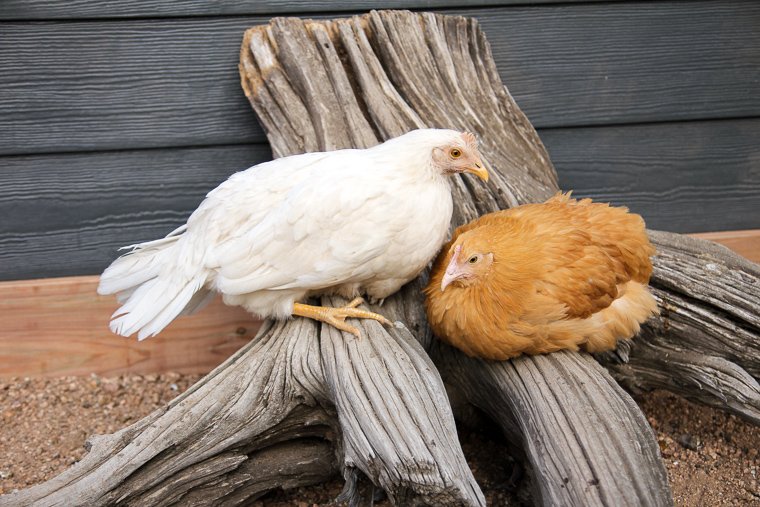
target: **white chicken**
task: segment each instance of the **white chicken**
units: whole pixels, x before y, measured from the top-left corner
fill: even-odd
[[[117,294],[122,305],[112,316],[110,330],[125,337],[137,333],[140,340],[157,334],[179,315],[190,313],[202,306],[215,291],[222,293],[225,304],[241,306],[258,317],[287,318],[295,315],[316,319],[358,336],[360,331],[344,321],[348,317],[373,319],[388,324],[383,316],[358,308],[362,293],[381,301],[419,274],[434,256],[446,238],[453,207],[447,175],[468,172],[487,180],[489,176],[481,161],[474,135],[450,130],[418,129],[368,149],[311,153],[276,159],[235,174],[209,193],[185,224],[162,239],[125,247],[132,250],[117,259],[103,272],[98,289],[99,294]],[[334,293],[355,300],[340,309],[302,304],[307,297]]]

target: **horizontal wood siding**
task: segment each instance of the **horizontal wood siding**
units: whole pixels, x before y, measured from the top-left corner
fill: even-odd
[[[91,274],[100,273],[118,254],[116,249],[122,246],[163,236],[183,223],[207,193],[234,172],[272,157],[268,145],[84,153],[5,157],[0,175],[0,234],[0,280]]]
[[[232,173],[271,158],[264,135],[240,88],[236,62],[243,30],[281,13],[331,17],[367,9],[367,2],[286,2],[282,0],[226,2],[107,0],[83,1],[6,0],[0,3],[0,217],[0,280],[9,280],[99,273],[116,255],[118,246],[160,237],[183,222],[207,192]],[[561,186],[576,193],[627,206],[643,215],[651,228],[686,232],[760,228],[760,93],[760,2],[736,0],[633,2],[479,1],[460,8],[462,0],[418,0],[404,5],[478,18],[491,43],[499,71],[517,101],[537,127],[559,171]],[[381,5],[394,8],[401,3],[389,0]]]
[[[0,172],[0,215],[6,218],[0,222],[0,280],[100,273],[117,255],[118,247],[163,236],[183,223],[208,192],[234,172],[272,158],[267,145],[242,145],[238,146],[7,157],[5,169]],[[673,123],[602,128],[548,129],[540,133],[560,174],[561,187],[581,195],[628,207],[643,215],[650,228],[687,232],[760,227],[758,204],[760,177],[756,162],[760,159],[760,119],[731,121]]]
[[[760,228],[760,119],[740,120],[633,125],[597,128],[553,129],[541,133],[559,173],[561,189],[576,189],[577,195],[625,206],[642,215],[650,228],[670,231],[689,232]]]
[[[241,35],[247,27],[268,21],[267,17],[208,18],[36,23],[0,22],[0,118],[0,154],[17,154],[264,142],[263,135],[242,94],[236,69]],[[760,100],[755,92],[760,74],[760,3],[731,0],[707,2],[612,3],[471,9],[455,9],[446,12],[478,17],[490,40],[498,69],[520,106],[538,128],[753,116],[760,114]]]
[[[465,0],[385,0],[381,2],[365,0],[245,0],[225,1],[171,0],[66,0],[3,0],[0,4],[0,20],[77,19],[167,17],[244,15],[297,15],[319,13],[331,13],[382,8],[387,9],[436,9],[466,4],[470,7],[561,3],[605,1],[621,1],[617,0],[505,0]]]

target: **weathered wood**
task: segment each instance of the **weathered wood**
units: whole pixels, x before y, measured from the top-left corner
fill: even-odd
[[[233,172],[272,158],[269,145],[237,145],[212,147],[0,157],[0,217],[0,280],[92,274],[101,272],[111,262],[117,247],[160,237],[182,224],[208,191]],[[756,213],[760,179],[755,162],[760,156],[760,119],[657,124],[625,127],[550,129],[538,131],[559,174],[561,188],[574,190],[576,196],[588,196],[626,206],[643,215],[651,228],[677,232],[747,228],[760,228],[760,214]],[[93,168],[97,168],[98,177],[93,179]],[[760,255],[760,244],[753,248]]]
[[[364,114],[382,140],[417,126],[454,126],[479,133],[481,152],[493,171],[488,186],[466,179],[453,179],[455,225],[488,211],[550,196],[557,187],[556,178],[543,145],[502,84],[491,59],[488,45],[474,20],[403,12],[372,12],[368,17],[339,20],[329,24],[276,18],[269,27],[248,30],[241,52],[241,75],[244,88],[267,130],[277,155],[349,144],[356,135],[340,115]],[[665,474],[652,433],[633,401],[592,360],[557,354],[548,364],[545,358],[521,358],[526,369],[512,368],[506,363],[489,368],[483,362],[464,360],[459,352],[435,346],[421,308],[419,279],[388,300],[380,311],[405,323],[427,349],[434,345],[434,357],[444,376],[475,402],[485,393],[491,394],[487,403],[506,433],[522,438],[537,492],[536,501],[565,504],[603,504],[613,498],[623,503],[665,505],[671,502]],[[352,90],[367,110],[353,110],[359,103],[344,103],[343,109],[326,114],[324,108],[307,109],[309,124],[319,125],[336,115],[327,137],[302,126],[304,108],[272,98],[274,93],[330,101],[347,93],[343,77],[333,78],[330,72],[347,73],[355,84]],[[549,385],[564,385],[569,377],[585,387],[581,390],[570,390],[533,412],[524,408],[534,398],[543,400]],[[589,425],[586,416],[594,410],[587,399],[604,400],[595,415],[599,424]],[[610,429],[618,432],[619,445],[608,447]],[[293,52],[286,44],[299,40],[307,49]],[[319,57],[304,58],[311,50],[309,43],[320,49]],[[327,80],[316,68],[329,69]],[[483,387],[476,396],[467,387]],[[320,38],[325,32],[333,35],[329,41]],[[499,387],[511,382],[512,392]],[[340,55],[345,55],[343,65],[336,64]],[[304,37],[308,34],[319,43],[315,44]],[[607,470],[594,476],[590,470]],[[542,446],[529,445],[540,439]],[[557,412],[567,415],[561,422]]]
[[[198,503],[222,502],[227,494],[232,500],[228,504],[237,504],[260,496],[262,485],[272,484],[271,472],[250,469],[257,461],[266,460],[278,467],[301,469],[305,473],[302,477],[276,473],[278,485],[286,476],[292,484],[299,485],[323,480],[334,471],[334,459],[324,459],[334,453],[324,451],[325,438],[331,431],[332,416],[319,407],[313,391],[322,398],[321,384],[324,374],[318,358],[318,340],[315,325],[300,319],[288,325],[288,339],[273,338],[273,331],[282,327],[267,326],[260,336],[197,384],[161,409],[131,426],[111,435],[89,438],[89,452],[81,461],[51,481],[19,493],[0,497],[0,505],[164,505],[182,501],[185,496],[201,496]],[[286,452],[276,452],[285,441],[316,438],[319,449],[299,449],[289,445]],[[299,383],[281,367],[286,362],[298,375]],[[303,455],[312,455],[299,466],[298,462]]]
[[[517,181],[518,190],[508,185],[495,192],[492,186],[490,195],[484,193],[479,184],[470,185],[465,182],[466,191],[475,197],[472,202],[467,193],[458,194],[460,207],[456,211],[457,220],[469,219],[474,211],[481,212],[487,211],[495,206],[503,206],[505,201],[530,199],[537,200],[542,198],[547,186],[551,186],[553,182],[541,177],[541,170],[550,175],[551,165],[542,159],[540,143],[532,143],[534,157],[530,164],[525,164],[516,157],[504,158],[506,154],[519,153],[524,156],[532,150],[520,145],[520,141],[530,137],[520,137],[519,133],[527,131],[526,122],[518,115],[509,118],[509,113],[514,111],[507,105],[507,116],[514,126],[508,130],[509,134],[499,132],[498,122],[483,120],[490,128],[485,132],[479,130],[481,118],[487,116],[489,112],[483,111],[484,101],[478,95],[479,86],[489,82],[488,68],[478,70],[483,70],[477,83],[467,82],[466,77],[460,78],[444,71],[437,75],[435,66],[431,64],[433,59],[432,55],[439,56],[436,52],[436,30],[430,18],[426,18],[427,24],[421,21],[417,23],[405,19],[390,21],[394,17],[390,13],[381,22],[379,14],[370,18],[369,24],[379,40],[374,44],[380,57],[392,80],[379,88],[385,90],[394,85],[426,124],[439,125],[455,125],[475,130],[485,140],[483,150],[487,159],[493,164],[495,159],[505,163],[496,169],[512,176],[510,181]],[[751,375],[753,371],[749,365],[756,364],[756,355],[748,354],[743,361],[739,359],[740,355],[725,351],[731,347],[712,343],[712,350],[723,350],[723,371],[733,371],[733,377],[724,374],[716,368],[702,370],[702,380],[711,382],[710,390],[690,388],[690,398],[732,410],[746,417],[753,418],[760,395],[756,387],[756,382]],[[746,317],[747,313],[757,315],[759,305],[753,300],[749,303],[739,304],[736,297],[730,297],[730,291],[735,290],[737,294],[752,292],[758,283],[754,276],[749,264],[725,252],[727,260],[735,267],[735,277],[747,281],[738,289],[730,289],[730,284],[725,286],[717,286],[704,280],[701,289],[705,294],[715,290],[718,295],[712,298],[708,297],[702,309],[703,313],[714,316],[730,310],[736,312],[745,319],[742,325],[744,332],[730,336],[723,334],[723,341],[733,341],[735,350],[753,350],[758,342],[758,327],[755,321]],[[704,251],[714,249],[711,245],[694,240],[690,249],[684,249],[684,240],[672,235],[669,240],[662,240],[658,242],[661,252],[657,259],[658,272],[663,269],[665,245],[678,252],[677,259],[685,258],[684,262],[690,262],[699,269],[710,271],[710,260],[703,255]],[[666,359],[663,365],[672,385],[693,385],[694,375],[685,368],[677,368],[675,360],[671,363]],[[570,500],[565,496],[572,487],[563,491],[551,491],[553,481],[535,481],[541,493],[540,498],[563,498],[566,503]],[[590,461],[599,460],[596,464],[598,469],[601,462],[607,463],[612,462],[624,467],[625,460],[608,456],[602,457],[606,450],[599,449],[587,450],[584,456],[591,454]],[[709,328],[712,323],[706,318],[699,322],[692,320],[684,319],[683,330],[686,334],[698,332],[703,328]],[[702,359],[695,362],[695,368],[719,361],[713,360],[706,353],[709,349],[695,347],[694,359]],[[398,22],[395,33],[403,33],[405,41],[412,41],[405,45],[403,41],[384,36],[383,23],[393,24],[394,21]],[[251,81],[248,87],[254,108],[265,109],[270,106],[257,103],[256,91],[264,86],[260,83]],[[259,69],[264,76],[281,71],[271,59],[257,62],[263,66]],[[427,83],[443,83],[434,89],[433,97],[442,97],[442,100],[433,100],[433,104],[428,103],[425,95],[421,93]],[[595,426],[601,432],[595,434],[591,442],[605,442],[606,438],[604,433],[619,426],[612,424]],[[456,46],[452,41],[468,40],[454,29],[442,29],[450,46]],[[336,30],[341,36],[341,42],[347,47],[351,46],[352,40],[345,24],[338,24]],[[353,52],[347,48],[351,70],[357,74],[357,81],[362,83],[361,73],[365,71],[364,67],[353,64]],[[677,273],[671,282],[674,288],[689,286],[689,281],[682,275]],[[643,418],[634,411],[628,419],[633,424],[625,429],[636,433],[635,424],[642,424]],[[633,490],[651,491],[654,484],[665,484],[654,479],[649,482],[642,482],[640,486],[631,486]],[[503,407],[492,401],[488,401],[491,414],[501,414],[509,412],[508,407]],[[529,460],[543,471],[547,462],[539,457],[529,456]],[[361,25],[354,23],[353,28],[356,40],[361,48]],[[246,61],[244,49],[243,65],[244,77],[251,74],[251,61]],[[480,118],[473,118],[468,116],[469,111],[466,105],[475,104]],[[626,456],[637,455],[637,450],[632,448],[623,450],[622,447],[616,450]],[[501,140],[504,151],[500,154],[494,147],[493,139]],[[650,448],[644,454],[656,462],[657,451]],[[584,423],[582,430],[565,429],[564,434],[577,434],[588,429]],[[365,103],[372,107],[391,107],[381,101],[376,105],[365,98]],[[609,481],[602,480],[600,489],[614,490]],[[278,138],[282,143],[282,134],[274,131],[282,125],[272,126],[273,132],[272,136]],[[677,334],[669,338],[671,342],[678,344],[682,337]],[[654,495],[660,495],[668,490],[665,485],[659,490],[656,486]],[[362,55],[364,60],[372,60],[366,55],[372,53],[372,49],[365,45],[366,54]],[[405,125],[418,125],[418,120],[413,116]],[[451,104],[451,110],[441,113],[442,104]],[[565,370],[560,378],[566,378],[572,369],[564,365]],[[620,494],[625,498],[635,498],[629,490]],[[468,68],[465,62],[458,61],[457,69]],[[630,444],[637,439],[624,437],[620,440]],[[580,453],[569,451],[563,456],[576,456]],[[498,188],[501,182],[496,177],[492,184]],[[633,362],[638,357],[634,350],[630,357]],[[542,361],[538,358],[525,358],[524,361]],[[425,35],[420,35],[420,25],[424,25]],[[451,373],[444,368],[442,373],[449,378]],[[642,344],[650,343],[644,335],[641,339]],[[592,395],[599,400],[605,396],[596,393]],[[645,433],[651,437],[651,432],[638,429],[639,433]],[[430,54],[424,50],[425,44],[430,46]],[[386,125],[383,129],[391,133],[394,131]],[[370,111],[367,115],[375,120],[376,116]],[[456,184],[455,191],[460,192],[463,188]],[[562,401],[568,402],[570,395],[566,394]],[[584,405],[574,400],[569,405]],[[660,274],[656,274],[654,284],[658,283]],[[382,120],[388,122],[392,121],[385,115]],[[719,299],[725,302],[722,306],[716,303]],[[272,32],[269,37],[278,40]],[[592,383],[586,383],[585,388],[588,389]],[[532,386],[535,391],[539,391],[538,386]],[[509,421],[500,420],[506,426]],[[478,44],[471,42],[470,48]],[[373,78],[377,79],[378,75],[373,73]],[[323,146],[316,140],[316,146]],[[639,453],[639,459],[646,461]],[[661,471],[661,465],[654,468]],[[636,470],[636,466],[631,466],[630,469]],[[686,341],[679,346],[688,345]],[[517,140],[513,135],[518,132]],[[746,372],[741,366],[748,367]],[[605,497],[604,493],[600,493],[601,498]],[[682,388],[681,393],[689,388]],[[529,435],[522,435],[527,440]],[[517,417],[524,415],[518,412]],[[498,89],[494,92],[498,97]],[[493,384],[500,385],[497,380]],[[579,473],[577,479],[584,474]],[[263,38],[260,42],[267,43]],[[414,73],[407,70],[415,69]],[[563,469],[573,468],[572,465]],[[477,51],[470,49],[476,55]],[[644,377],[641,382],[647,382]],[[554,497],[554,492],[560,496]],[[269,126],[264,119],[265,126]],[[653,327],[658,324],[656,320]],[[482,374],[482,369],[477,372]],[[547,490],[541,490],[545,486]]]
[[[241,32],[250,25],[268,22],[267,16],[38,23],[0,22],[0,154],[18,154],[233,144],[263,141],[263,133],[245,107],[233,69]],[[741,0],[650,2],[645,9],[637,4],[611,3],[459,9],[451,13],[478,17],[490,38],[498,70],[519,104],[537,127],[552,127],[758,116],[760,112],[760,98],[753,91],[760,77],[760,31],[756,30],[760,9],[759,3]],[[199,5],[233,5],[237,2],[195,2]]]
[[[68,154],[8,157],[0,159],[0,217],[0,280],[11,280],[101,273],[113,259],[119,247],[164,236],[184,222],[209,191],[235,172],[271,158],[271,150],[267,145],[156,150],[144,150],[81,154]]]
[[[57,0],[4,0],[0,5],[0,20],[31,20],[121,18],[170,17],[236,15],[273,15],[356,11],[377,8],[391,9],[396,8],[453,8],[462,5],[462,0],[384,0],[380,1],[358,0],[319,0],[315,1],[299,0],[239,0],[235,2],[199,2],[195,0],[120,0],[72,0],[63,3]],[[482,6],[499,6],[513,4],[525,4],[526,0],[470,0],[466,3],[471,7]],[[530,4],[541,4],[579,2],[610,1],[611,0],[530,0]]]
[[[290,487],[322,481],[335,471],[335,454],[346,476],[352,477],[358,469],[383,488],[394,502],[406,505],[485,505],[484,499],[464,459],[440,377],[420,345],[404,328],[385,330],[377,322],[363,323],[364,337],[360,340],[304,318],[265,325],[257,338],[169,405],[116,434],[91,438],[91,450],[80,462],[50,481],[15,494],[0,497],[0,505],[166,505],[170,504],[237,505],[251,500],[275,487]],[[263,460],[273,468],[263,472],[255,467]],[[300,449],[300,439],[307,439],[307,449]],[[353,496],[352,506],[361,499]]]
[[[442,371],[445,381],[453,383],[463,390],[468,400],[505,428],[515,444],[523,447],[524,457],[533,473],[534,501],[543,505],[621,505],[627,503],[642,505],[658,505],[671,495],[666,482],[630,480],[641,473],[637,470],[644,465],[656,470],[662,468],[659,450],[653,445],[639,446],[639,440],[653,441],[654,434],[636,404],[615,382],[604,369],[588,355],[564,352],[529,358],[523,357],[501,363],[469,358],[439,343],[430,351]],[[553,443],[558,431],[564,431],[565,442],[561,449]],[[642,431],[646,432],[635,440],[630,437]],[[568,466],[568,456],[559,452],[571,455],[572,465]]]
[[[113,298],[96,295],[98,276],[89,276],[0,283],[0,364],[0,376],[54,376],[99,374],[114,375],[125,373],[152,373],[162,371],[174,371],[184,373],[207,373],[254,337],[260,325],[243,309],[226,306],[217,298],[197,314],[177,320],[162,333],[164,339],[139,342],[120,338],[110,332],[107,325],[114,310]]]
[[[599,358],[622,384],[633,390],[661,388],[675,392],[691,400],[727,410],[760,425],[760,282],[760,266],[738,256],[722,246],[697,239],[670,233],[650,231],[650,236],[658,251],[651,283],[662,314],[644,326],[640,335],[633,342],[621,344],[615,353],[600,354]]]
[[[345,478],[358,469],[384,490],[393,503],[400,505],[485,505],[485,500],[463,456],[443,384],[435,367],[420,345],[402,324],[397,323],[396,328],[387,330],[375,322],[365,323],[363,339],[351,339],[331,326],[321,326],[321,354],[328,396],[335,406],[342,433],[340,463]],[[326,298],[325,304],[335,305],[346,302],[336,298]],[[353,497],[350,504],[358,504],[359,498]]]

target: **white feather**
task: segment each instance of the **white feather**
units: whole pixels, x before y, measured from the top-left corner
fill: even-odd
[[[202,286],[205,281],[201,276],[185,284],[168,303],[164,303],[163,308],[147,324],[142,325],[139,329],[138,340],[142,340],[157,334],[162,330],[176,317],[184,310],[193,296]],[[164,301],[168,300],[171,296],[165,296]]]
[[[196,292],[179,315],[181,316],[194,314],[202,309],[212,301],[216,293],[206,289]]]

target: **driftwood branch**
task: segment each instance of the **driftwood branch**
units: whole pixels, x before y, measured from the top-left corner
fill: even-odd
[[[661,316],[650,320],[635,340],[621,344],[614,353],[600,354],[598,358],[623,385],[634,391],[658,388],[669,390],[691,400],[732,412],[756,424],[760,424],[760,277],[760,266],[741,257],[722,246],[702,240],[665,232],[650,231],[650,238],[658,250],[651,284],[661,312]]]
[[[89,453],[78,463],[51,481],[13,495],[0,497],[0,505],[169,505],[200,494],[199,490],[205,490],[207,503],[234,504],[240,499],[254,498],[285,480],[294,485],[307,484],[325,479],[336,469],[332,451],[325,438],[331,432],[334,415],[320,408],[318,401],[324,394],[315,389],[323,375],[318,353],[316,329],[307,322],[298,321],[283,325],[268,325],[254,341],[169,404],[131,426],[111,435],[93,437],[88,442]],[[272,477],[271,468],[263,473],[250,473],[256,463],[274,464],[287,472]],[[298,373],[289,376],[280,366],[285,362]],[[285,326],[289,332],[286,338],[275,338]],[[295,442],[299,440],[306,444],[302,449]]]
[[[282,323],[266,323],[255,340],[169,405],[118,433],[89,440],[90,452],[78,463],[53,480],[16,494],[0,497],[0,505],[242,505],[276,487],[292,487],[325,481],[341,467],[352,484],[354,471],[359,469],[399,504],[456,505],[484,505],[483,497],[462,455],[453,420],[437,370],[416,340],[403,327],[386,332],[377,322],[366,323],[364,339],[346,338],[333,328],[299,319]]]
[[[493,64],[487,42],[473,21],[451,17],[382,12],[360,18],[326,23],[277,20],[268,27],[248,31],[241,53],[241,78],[252,105],[260,115],[273,143],[280,143],[283,154],[302,151],[296,134],[286,145],[277,125],[265,121],[271,108],[287,112],[284,125],[294,125],[302,119],[289,103],[267,103],[267,91],[286,82],[295,90],[309,87],[300,81],[327,69],[319,98],[335,93],[342,103],[348,129],[336,127],[358,146],[359,125],[347,120],[362,114],[381,140],[419,126],[455,127],[477,131],[495,176],[487,186],[471,180],[454,180],[455,226],[482,213],[524,202],[543,200],[558,189],[556,175],[537,134],[504,88]],[[757,385],[759,331],[758,267],[714,244],[669,233],[650,233],[659,251],[653,283],[662,307],[662,316],[646,326],[641,337],[603,361],[618,379],[637,382],[638,388],[665,387],[697,401],[730,410],[755,421],[760,395]],[[468,398],[493,416],[508,434],[528,416],[516,408],[519,397],[500,376],[506,365],[481,364],[467,368],[460,364],[474,361],[436,347],[431,352],[446,379],[459,378],[459,388],[480,379],[480,386],[496,386],[479,397],[473,388]],[[582,368],[569,359],[551,356],[564,365],[553,372],[540,369],[549,385],[564,384],[568,378],[595,380],[593,391],[559,397],[569,414],[576,408],[594,406],[590,400],[618,400],[615,412],[625,412],[631,434],[641,433],[638,444],[644,451],[637,466],[657,460],[657,453],[646,442],[652,435],[636,406],[597,368]],[[650,467],[659,478],[609,487],[608,492],[649,503],[667,496],[661,464]],[[596,470],[605,465],[605,449],[595,448],[608,438],[609,428],[620,428],[618,436],[629,444],[622,425],[589,425],[599,431],[583,443],[583,452],[556,444],[569,461],[580,455],[588,456]],[[321,52],[306,65],[300,62],[298,79],[288,72],[295,64],[286,53],[276,51],[283,39],[295,40],[300,34],[302,43]],[[566,496],[571,488],[556,488],[557,477],[534,481],[542,499],[588,501],[588,489],[579,483],[580,496]],[[587,419],[579,418],[548,430],[555,438],[587,432]],[[622,445],[618,456],[609,456],[613,472],[630,478],[635,467],[620,457],[634,455]],[[432,342],[420,316],[414,316],[414,333],[428,350]],[[409,324],[417,287],[394,300],[406,302],[407,313],[396,317]],[[544,398],[539,381],[527,388],[524,399],[526,406]],[[537,475],[548,468],[543,453],[526,453]],[[315,149],[328,149],[328,143],[316,135],[308,140]],[[509,392],[512,403],[497,404],[498,391]],[[546,358],[521,358],[512,365],[540,363]],[[642,486],[654,496],[647,498],[631,491]],[[719,282],[712,280],[721,271],[732,275]],[[536,435],[525,433],[525,425],[519,435],[526,442]],[[601,481],[602,498],[611,478]],[[565,464],[565,470],[578,470],[577,463]],[[551,442],[552,435],[541,435],[541,442]],[[513,413],[512,428],[504,418]],[[530,375],[515,374],[524,383]],[[614,418],[609,409],[604,417]],[[293,128],[301,136],[306,131]],[[257,52],[268,55],[258,59]]]
[[[589,355],[568,352],[496,363],[467,358],[433,339],[424,319],[420,289],[424,276],[387,300],[380,311],[398,323],[391,330],[362,320],[363,340],[302,319],[265,325],[255,340],[165,408],[116,434],[94,438],[88,456],[52,481],[0,499],[0,505],[198,504],[241,505],[273,488],[318,482],[340,469],[347,479],[346,497],[355,505],[360,500],[355,480],[360,473],[385,490],[393,502],[403,505],[484,505],[483,497],[463,458],[439,370],[449,386],[491,416],[516,445],[531,474],[535,501],[546,504],[633,505],[671,505],[665,472],[652,431],[633,401]],[[486,40],[473,19],[406,12],[374,12],[365,16],[333,21],[276,20],[246,32],[241,53],[241,82],[269,137],[275,156],[318,150],[368,146],[416,127],[443,125],[477,132],[493,176],[487,185],[468,179],[453,180],[456,225],[493,210],[545,199],[557,190],[557,177],[538,136],[500,82]],[[633,345],[602,358],[611,371],[628,385],[646,388],[665,386],[702,401],[731,408],[748,417],[757,417],[757,373],[757,270],[723,251],[719,262],[677,237],[652,233],[659,250],[654,284],[665,312]],[[731,273],[724,286],[713,282],[709,273],[725,265]],[[692,266],[688,280],[676,267]]]
[[[367,16],[330,22],[277,19],[267,26],[248,30],[241,53],[241,74],[244,89],[276,148],[276,155],[372,144],[414,128],[428,126],[451,127],[476,131],[481,141],[481,152],[491,167],[492,178],[487,185],[468,179],[453,180],[455,226],[484,213],[530,201],[546,199],[557,190],[557,179],[544,148],[534,130],[502,85],[491,58],[488,44],[473,20],[407,12],[374,12]],[[537,500],[562,504],[602,504],[614,498],[623,503],[669,504],[670,498],[666,477],[652,432],[636,405],[589,355],[561,354],[546,358],[525,358],[502,364],[471,360],[433,340],[422,315],[419,280],[391,299],[381,311],[404,323],[430,352],[448,383],[497,419],[506,433],[525,443],[524,452],[533,474]],[[301,128],[303,110],[309,111],[311,128]],[[608,445],[610,431],[616,432],[614,446]],[[559,396],[559,386],[574,386]],[[309,107],[315,100],[328,108]],[[273,99],[275,95],[291,97],[288,101]]]
[[[433,350],[433,356],[446,381],[455,385],[464,392],[465,397],[499,424],[513,443],[522,446],[522,457],[533,473],[534,502],[543,505],[656,505],[667,503],[670,493],[667,482],[659,480],[645,481],[639,468],[644,466],[659,472],[662,466],[659,450],[647,443],[655,438],[653,432],[635,403],[597,362],[586,354],[563,352],[531,358],[523,357],[501,363],[469,358],[441,344],[441,350]],[[556,441],[565,438],[561,444]]]

